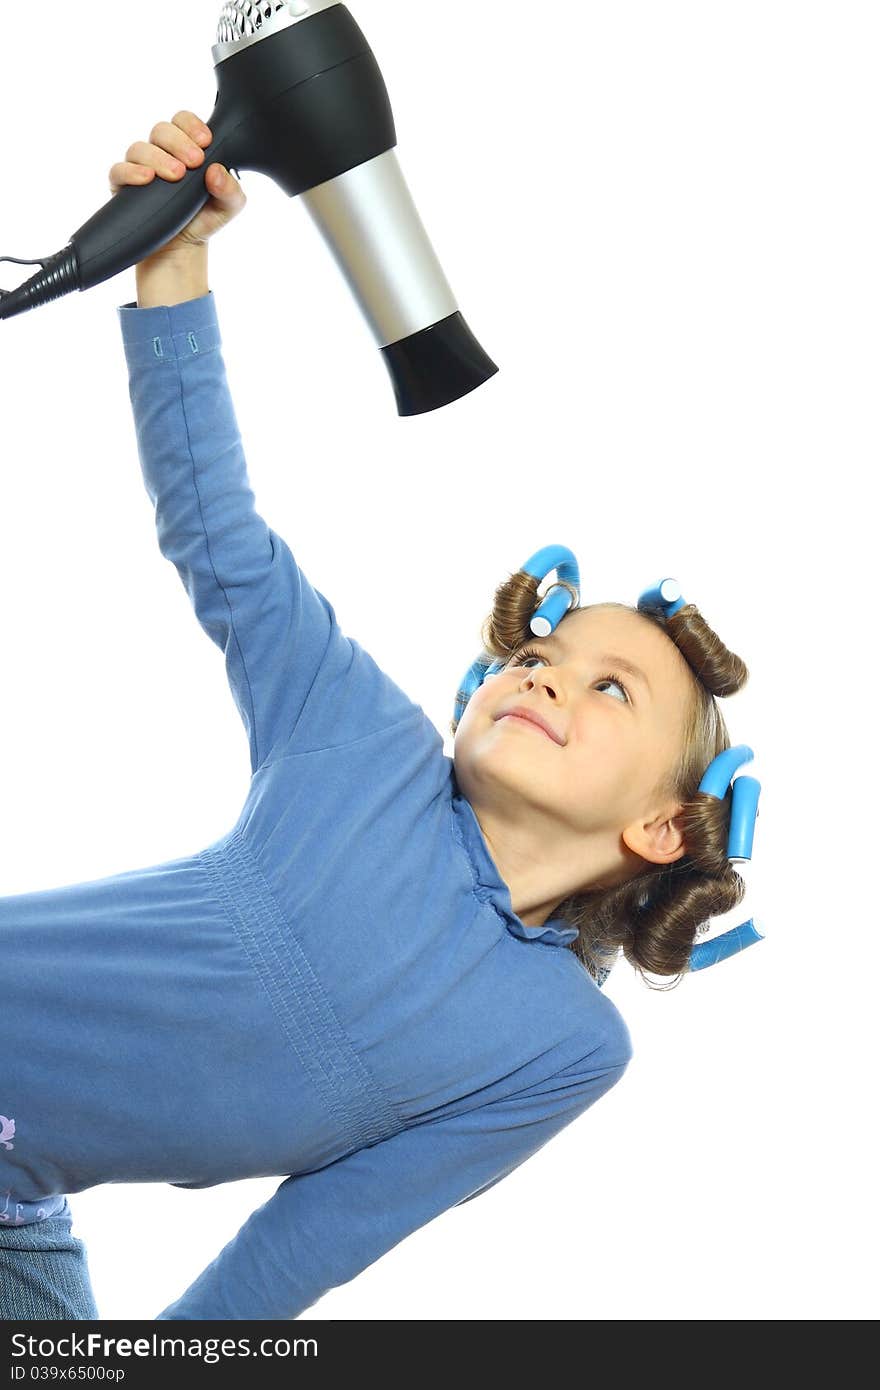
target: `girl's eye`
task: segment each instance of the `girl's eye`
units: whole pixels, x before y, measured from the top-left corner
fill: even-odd
[[[533,649],[527,647],[522,649],[511,658],[508,664],[518,666],[524,664],[524,659],[531,659],[546,660],[543,655]]]
[[[524,665],[529,659],[546,660],[543,654],[532,648],[524,647],[509,660],[508,665],[515,666]],[[598,680],[597,684],[613,684],[618,686],[623,693],[624,702],[630,703],[629,691],[623,681],[613,673],[609,673]]]
[[[612,675],[609,675],[600,679],[600,684],[605,684],[610,683],[618,686],[622,690],[625,702],[629,702],[629,696],[626,688],[618,678]]]

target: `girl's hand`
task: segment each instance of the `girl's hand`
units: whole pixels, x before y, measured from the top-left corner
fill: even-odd
[[[214,139],[211,130],[191,111],[183,110],[170,122],[158,123],[151,132],[150,143],[139,141],[130,146],[125,161],[112,165],[109,175],[110,188],[114,196],[125,185],[141,185],[149,182],[157,175],[171,181],[182,178],[186,168],[195,168],[205,160],[204,148]],[[152,262],[170,260],[180,251],[204,247],[209,239],[243,209],[247,200],[241,185],[221,163],[208,164],[205,180],[207,190],[211,196],[187,226],[148,259]]]

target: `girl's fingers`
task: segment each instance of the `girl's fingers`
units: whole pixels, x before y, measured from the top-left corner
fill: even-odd
[[[205,122],[201,121],[193,112],[184,110],[180,112],[174,117],[172,125],[179,128],[201,148],[210,143],[213,138],[212,132]],[[154,134],[151,139],[155,138]]]
[[[126,155],[126,162],[140,164],[153,169],[166,177],[179,176],[185,171],[185,167],[193,167],[204,160],[204,152],[193,144],[187,142],[186,148],[178,155],[156,144],[141,141],[133,143]]]
[[[232,192],[233,182],[228,172],[222,165],[217,164],[208,169],[207,183],[211,192],[221,196]]]
[[[115,192],[125,185],[147,183],[155,177],[155,170],[136,163],[123,161],[113,165],[110,171],[109,178],[111,190]]]
[[[179,126],[169,122],[159,122],[151,132],[150,141],[153,147],[188,164],[199,161],[204,158],[203,148],[197,139]]]
[[[138,141],[130,146],[125,159],[113,165],[108,179],[113,193],[126,184],[149,182],[156,172],[165,179],[180,179],[188,168],[194,168],[203,163],[205,156],[204,149],[213,139],[210,129],[192,112],[180,111],[173,122],[160,123],[152,130],[150,142]]]
[[[156,176],[156,170],[137,163],[129,162],[121,162],[112,166],[109,179],[111,189],[114,193],[126,185],[144,185]],[[235,189],[235,182],[222,164],[213,164],[206,172],[206,187],[212,195],[221,198],[231,195]],[[181,175],[163,176],[177,178]]]

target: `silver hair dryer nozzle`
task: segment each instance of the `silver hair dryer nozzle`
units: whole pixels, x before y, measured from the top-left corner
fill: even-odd
[[[467,326],[417,212],[393,148],[303,193],[303,201],[331,250],[383,354],[393,384],[400,415],[416,414],[441,406],[469,392],[497,371]]]

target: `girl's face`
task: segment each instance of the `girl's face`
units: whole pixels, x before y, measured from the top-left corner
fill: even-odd
[[[477,812],[482,809],[511,825],[530,823],[547,833],[575,842],[585,836],[595,850],[597,837],[621,836],[636,853],[644,852],[638,831],[623,833],[655,814],[674,814],[675,807],[654,797],[654,789],[679,755],[685,718],[692,695],[692,674],[677,647],[654,623],[629,610],[599,605],[569,612],[547,638],[531,638],[497,675],[487,678],[470,699],[456,731],[453,762],[459,787]],[[552,737],[521,716],[527,713],[541,717],[551,729]],[[642,673],[625,669],[625,662]]]

